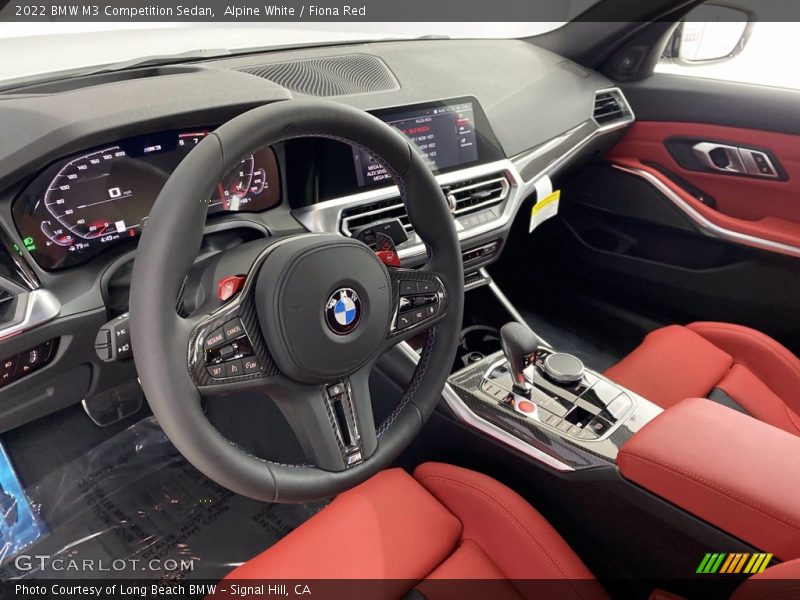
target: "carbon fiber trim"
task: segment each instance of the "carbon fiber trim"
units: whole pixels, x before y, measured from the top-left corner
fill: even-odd
[[[260,330],[255,304],[252,295],[248,294],[241,304],[209,321],[196,331],[190,341],[189,347],[193,349],[190,356],[189,371],[197,386],[204,386],[245,381],[277,375],[279,372],[268,350]],[[241,319],[246,334],[254,351],[254,355],[258,360],[262,368],[261,372],[224,379],[214,379],[207,372],[204,358],[205,354],[202,349],[202,339],[216,328],[221,327],[227,322],[237,317]]]

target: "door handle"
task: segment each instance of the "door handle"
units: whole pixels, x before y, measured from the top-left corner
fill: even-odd
[[[764,151],[712,142],[699,142],[692,147],[694,154],[703,166],[711,170],[727,173],[731,173],[758,177],[779,178],[780,175],[769,155]]]
[[[723,144],[708,142],[701,142],[694,145],[693,148],[695,155],[704,167],[712,170],[729,173],[747,174],[747,170],[742,158],[738,147]]]

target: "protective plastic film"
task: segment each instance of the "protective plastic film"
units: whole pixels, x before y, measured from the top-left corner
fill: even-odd
[[[169,441],[153,418],[147,418],[110,439],[82,457],[55,471],[25,493],[33,507],[32,522],[39,523],[35,536],[28,527],[14,539],[0,562],[0,579],[35,578],[62,579],[112,578],[178,580],[185,579],[219,579],[239,564],[261,552],[320,509],[325,503],[309,505],[273,505],[257,502],[234,494],[209,480],[186,461]]]

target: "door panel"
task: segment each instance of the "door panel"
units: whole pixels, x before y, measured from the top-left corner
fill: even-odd
[[[800,256],[800,136],[707,124],[676,122],[636,122],[608,155],[609,161],[637,172],[643,172],[655,178],[711,223],[725,230],[774,242],[796,248],[795,254]],[[686,159],[680,161],[670,144],[679,139],[700,140],[727,144],[735,147],[759,149],[772,158],[781,179],[705,170],[699,164],[687,169]],[[704,202],[670,177],[672,173],[714,200]],[[731,236],[730,241],[736,243],[736,236]]]
[[[558,182],[562,189],[561,217],[520,248],[531,256],[547,255],[546,267],[536,268],[536,283],[564,295],[571,293],[585,299],[586,311],[594,315],[598,328],[606,321],[597,308],[598,301],[632,322],[639,316],[664,324],[706,320],[730,321],[762,330],[800,354],[800,114],[799,103],[786,101],[790,97],[800,100],[800,94],[745,85],[686,78],[657,76],[622,88],[639,119],[601,161]],[[695,144],[705,141],[763,151],[775,164],[778,177],[746,176],[708,169],[690,155]]]

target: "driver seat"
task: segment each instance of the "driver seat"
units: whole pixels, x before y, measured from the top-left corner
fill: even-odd
[[[560,598],[600,599],[608,597],[586,566],[546,520],[519,495],[490,477],[465,469],[441,463],[424,463],[414,471],[413,477],[399,468],[382,471],[364,483],[340,495],[321,511],[267,550],[228,574],[226,580],[257,579],[268,580],[381,579],[380,596],[387,598],[441,598],[453,592],[452,587],[436,586],[436,580],[492,580],[491,598],[525,598],[524,580],[549,580]]]

